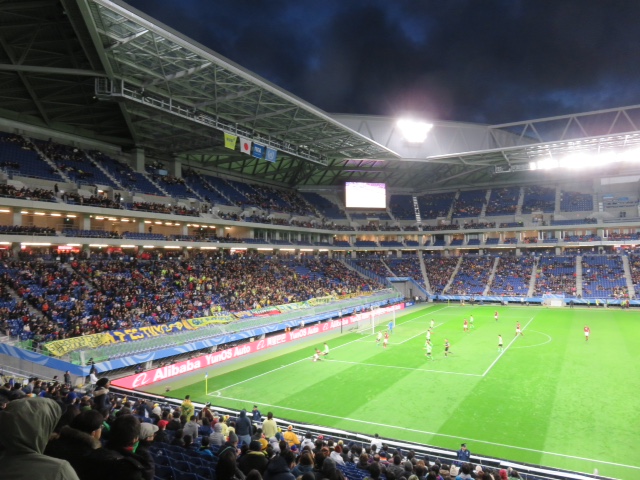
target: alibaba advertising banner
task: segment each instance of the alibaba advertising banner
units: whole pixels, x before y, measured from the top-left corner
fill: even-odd
[[[363,312],[339,319],[333,320],[294,330],[270,336],[263,339],[247,343],[231,348],[144,372],[114,380],[110,383],[116,386],[129,389],[138,389],[157,382],[177,377],[183,374],[215,366],[221,363],[255,353],[269,348],[329,331],[353,324],[370,318],[372,312]],[[403,309],[405,304],[398,304],[393,306],[382,307],[377,315]]]

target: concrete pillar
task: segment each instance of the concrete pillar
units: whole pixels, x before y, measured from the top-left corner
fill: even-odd
[[[20,243],[16,243],[12,243],[11,247],[12,257],[12,258],[17,259],[21,250],[21,246]]]
[[[82,247],[82,258],[89,259],[91,255],[90,248],[88,244],[83,244]]]
[[[91,219],[89,214],[82,214],[82,216],[80,220],[80,229],[85,230],[91,230]]]
[[[136,172],[144,173],[145,169],[145,154],[143,148],[135,148],[133,153],[134,157],[134,163],[133,167]]]
[[[22,214],[20,213],[21,209],[17,207],[13,208],[13,225],[16,226],[22,226]]]
[[[182,178],[182,163],[181,159],[177,158],[174,158],[172,168],[173,166],[172,175],[178,178]]]

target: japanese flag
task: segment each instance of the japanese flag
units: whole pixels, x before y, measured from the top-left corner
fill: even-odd
[[[247,154],[251,154],[251,147],[252,143],[249,139],[242,137],[240,137],[241,142],[240,146],[241,152]]]

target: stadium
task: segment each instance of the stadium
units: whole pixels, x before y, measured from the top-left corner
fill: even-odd
[[[36,435],[58,435],[40,455],[70,478],[88,478],[87,465],[104,465],[104,477],[180,480],[266,478],[286,458],[286,473],[301,473],[304,440],[309,437],[314,478],[407,480],[439,478],[507,478],[545,479],[634,478],[640,471],[637,444],[640,344],[636,323],[640,277],[640,105],[495,125],[367,115],[331,115],[123,2],[110,0],[2,1],[0,39],[0,364],[2,371],[0,434],[2,464],[35,478],[50,478],[19,466],[14,433],[47,413],[37,401],[54,404],[55,421],[35,426]],[[87,422],[85,412],[99,412],[102,443],[118,456],[68,458],[58,442]],[[236,473],[257,442],[265,461],[262,471]],[[125,422],[134,423],[140,443],[115,445]],[[232,433],[214,448],[213,423]],[[181,438],[190,423],[189,409],[199,422],[186,445]],[[121,473],[122,458],[134,458],[135,474]],[[259,436],[276,420],[279,431],[273,436]],[[33,408],[34,415],[23,419],[20,408]],[[177,421],[177,429],[157,425]]]

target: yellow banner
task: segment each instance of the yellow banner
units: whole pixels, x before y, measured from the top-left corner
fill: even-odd
[[[307,300],[307,303],[312,306],[320,305],[329,303],[336,300],[336,296],[330,295],[332,296],[318,297]]]
[[[94,348],[114,343],[110,336],[104,333],[96,334],[59,340],[47,343],[45,347],[53,356],[61,356],[73,351],[85,348]]]
[[[228,133],[224,133],[225,147],[229,149],[235,150],[238,137],[234,135]]]

